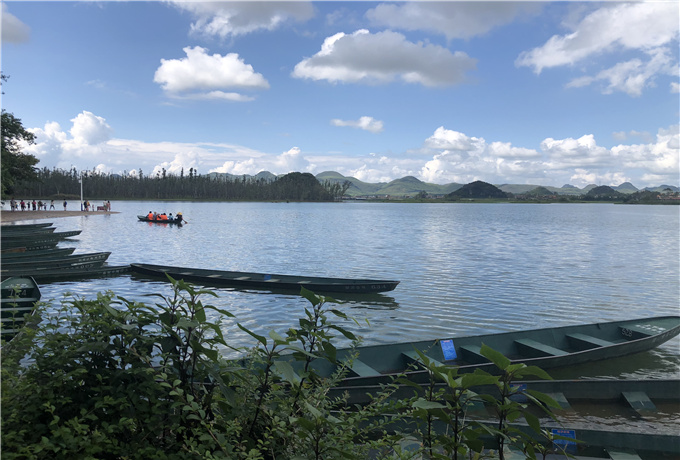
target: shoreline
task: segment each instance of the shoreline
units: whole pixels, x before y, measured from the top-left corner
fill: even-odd
[[[61,210],[39,211],[7,211],[3,210],[0,213],[0,223],[11,223],[23,221],[29,221],[81,216],[101,216],[106,215],[117,214],[120,212],[110,211],[65,211]]]

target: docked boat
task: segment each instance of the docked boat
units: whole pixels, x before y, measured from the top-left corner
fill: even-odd
[[[91,253],[65,256],[52,258],[37,258],[29,260],[2,260],[2,272],[26,272],[50,269],[82,269],[102,266],[111,254],[110,252],[99,252],[97,253]]]
[[[171,219],[149,219],[148,216],[142,215],[137,215],[139,221],[152,223],[165,224],[169,224],[182,225],[183,221],[183,217],[180,215]]]
[[[53,225],[50,221],[49,223],[22,224],[5,224],[0,226],[0,232],[21,231],[28,231],[43,228],[50,227]]]
[[[429,381],[428,373],[421,364],[417,349],[434,363],[456,367],[463,372],[470,372],[480,368],[492,373],[497,372],[497,367],[481,354],[481,346],[485,344],[514,362],[519,362],[545,369],[564,367],[630,355],[650,350],[680,334],[680,316],[662,316],[629,320],[529,330],[465,337],[451,337],[415,342],[408,342],[358,347],[354,349],[337,349],[338,362],[346,362],[354,353],[358,354],[341,385],[377,385],[391,382],[395,376],[403,373],[411,382],[424,383]],[[337,370],[337,366],[326,360],[318,359],[311,363],[320,376],[329,376]],[[299,363],[292,363],[294,367]]]
[[[76,247],[64,248],[54,248],[30,251],[22,250],[11,252],[2,252],[1,256],[3,263],[17,261],[39,259],[50,259],[61,258],[70,255],[75,251]]]
[[[31,275],[38,283],[43,284],[66,281],[79,281],[88,279],[112,277],[118,276],[130,273],[130,265],[114,266],[106,264],[100,265],[101,266],[85,268],[82,267],[67,269],[60,268],[31,271]]]
[[[1,324],[0,335],[4,340],[8,341],[18,333],[24,325],[25,319],[25,315],[29,315],[33,313],[35,305],[41,298],[41,292],[35,280],[29,277],[17,277],[3,280],[0,286],[0,318]]]
[[[329,293],[337,293],[360,294],[384,292],[394,290],[400,281],[386,280],[331,278],[245,272],[211,270],[146,264],[130,264],[134,273],[166,280],[168,275],[174,279],[187,281],[205,286],[230,287],[242,289],[300,291],[301,286],[318,294]]]
[[[602,449],[612,452],[646,452],[656,459],[680,455],[680,438],[677,434],[677,418],[680,414],[680,380],[674,379],[600,379],[596,380],[548,380],[517,382],[513,385],[515,393],[509,398],[521,403],[527,403],[526,392],[537,391],[552,397],[561,407],[553,410],[554,420],[547,416],[542,409],[529,404],[527,409],[540,420],[541,427],[556,434],[568,436],[583,443],[573,446],[572,453],[587,454],[595,458]],[[342,399],[348,408],[369,403],[372,399],[369,394],[376,395],[383,389],[379,386],[349,387],[330,388],[328,395],[331,400]],[[494,408],[485,404],[480,398],[469,402],[466,408],[466,417],[477,422],[494,425]],[[413,386],[404,385],[395,387],[391,398],[406,400],[415,396],[422,396],[430,390],[426,385],[420,390]],[[477,386],[470,388],[474,393],[488,395],[497,399],[501,396],[495,386]],[[410,432],[418,427],[419,420],[409,419],[392,427],[395,431]],[[448,426],[435,420],[433,427],[437,432],[444,433]],[[444,387],[444,383],[435,385],[435,390]],[[525,426],[527,434],[536,435]],[[624,459],[642,458],[628,456]],[[515,425],[522,430],[522,425]]]
[[[29,248],[43,249],[56,246],[59,242],[78,235],[83,231],[79,230],[75,230],[73,231],[57,232],[46,234],[41,233],[28,235],[24,234],[20,236],[4,235],[0,236],[0,246],[3,250],[10,249],[15,249],[24,247]]]

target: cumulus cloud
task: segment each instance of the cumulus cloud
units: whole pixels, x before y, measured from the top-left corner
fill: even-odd
[[[326,80],[331,82],[381,84],[399,80],[408,83],[415,83],[427,86],[447,86],[465,82],[466,73],[476,68],[476,61],[463,52],[451,53],[448,49],[431,44],[409,42],[402,34],[390,31],[384,31],[373,34],[363,28],[351,34],[339,33],[325,39],[320,51],[310,58],[306,58],[296,65],[292,74],[295,78],[303,78],[315,80]]]
[[[88,111],[84,111],[71,120],[73,126],[70,131],[73,138],[73,142],[80,144],[94,145],[103,143],[109,139],[112,133],[111,127],[106,123],[105,119]]]
[[[541,142],[540,150],[514,147],[509,143],[497,141],[488,143],[482,138],[471,137],[456,131],[440,127],[425,141],[421,152],[432,156],[420,170],[418,177],[427,182],[440,183],[454,182],[468,183],[478,179],[493,183],[530,183],[548,185],[560,185],[568,182],[581,187],[593,183],[617,185],[632,180],[632,174],[650,185],[664,183],[677,184],[679,175],[680,131],[677,125],[661,130],[651,143],[635,145],[621,145],[610,148],[599,146],[593,135],[585,135],[578,138],[552,139],[548,138]]]
[[[524,15],[536,12],[543,7],[539,4],[522,2],[408,2],[410,3],[392,4],[383,3],[374,8],[367,11],[366,16],[372,23],[381,26],[386,26],[393,29],[430,31],[444,35],[449,39],[466,39],[484,34],[494,28],[511,22],[516,19],[518,15]]]
[[[235,53],[230,53],[224,56],[217,54],[209,55],[205,48],[197,46],[183,48],[186,58],[176,59],[161,59],[161,66],[155,71],[154,79],[170,96],[207,99],[225,99],[237,101],[250,100],[248,97],[235,93],[224,92],[225,89],[269,89],[269,82],[260,74],[255,72],[252,66],[247,64]]]
[[[363,116],[356,120],[350,120],[332,119],[330,123],[334,126],[343,127],[352,127],[357,128],[368,131],[374,133],[378,133],[383,131],[383,122],[372,117],[367,116]]]
[[[573,26],[569,34],[552,36],[544,45],[521,53],[515,65],[532,67],[536,74],[541,74],[542,69],[575,64],[606,54],[638,52],[643,56],[628,59],[600,72],[593,76],[586,76],[572,80],[568,86],[579,87],[599,82],[605,82],[603,90],[604,94],[621,91],[633,96],[639,96],[645,88],[653,86],[658,75],[677,75],[677,60],[673,51],[677,46],[680,30],[677,20],[680,8],[676,2],[632,2],[608,5],[591,12]]]
[[[20,43],[28,41],[30,37],[30,28],[15,16],[9,13],[7,5],[3,1],[2,5],[1,16],[1,39],[3,43]]]
[[[191,33],[195,35],[212,36],[223,38],[243,35],[262,30],[274,30],[289,22],[302,22],[312,18],[314,14],[314,9],[311,2],[301,1],[289,2],[231,1],[213,2],[185,1],[172,1],[180,9],[190,12],[195,18],[195,22],[191,26]]]

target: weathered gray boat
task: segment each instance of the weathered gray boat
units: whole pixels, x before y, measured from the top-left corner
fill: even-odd
[[[246,272],[224,271],[146,264],[130,264],[134,273],[166,280],[168,275],[177,280],[182,280],[207,286],[216,286],[233,287],[241,289],[278,290],[287,290],[299,293],[301,286],[316,293],[336,293],[359,294],[384,292],[393,290],[399,283],[399,281],[387,280],[364,279],[331,278]]]
[[[33,271],[31,276],[40,284],[45,284],[54,282],[69,281],[77,281],[96,278],[114,277],[130,273],[130,265],[114,266],[104,264],[98,267],[85,268],[63,269],[55,269],[39,270]]]
[[[2,338],[7,341],[14,337],[23,327],[25,320],[25,315],[33,314],[35,303],[41,299],[41,292],[35,280],[29,277],[20,277],[18,278],[10,278],[3,281],[0,286],[0,317],[1,325],[0,334]]]
[[[674,379],[655,380],[647,379],[604,379],[600,380],[551,380],[515,382],[515,393],[509,398],[522,403],[527,403],[527,391],[538,391],[552,397],[560,404],[560,409],[553,409],[556,420],[549,418],[542,409],[529,404],[528,410],[540,420],[541,427],[554,434],[573,438],[581,443],[561,443],[570,453],[596,458],[603,454],[608,458],[640,459],[644,457],[656,459],[675,458],[680,454],[680,435],[677,430],[677,420],[680,415],[680,380]],[[347,407],[368,404],[371,400],[369,393],[375,396],[382,389],[378,386],[356,387],[356,386],[331,388],[328,395],[332,399],[343,397]],[[480,422],[492,426],[496,425],[494,409],[480,400],[471,401],[466,410],[466,418],[471,421]],[[424,429],[422,420],[414,419],[396,420],[391,429],[396,432],[408,433],[418,428]],[[391,397],[403,400],[416,396],[423,396],[426,390],[404,385],[397,387]],[[495,386],[478,386],[471,388],[474,393],[500,398]],[[435,419],[432,428],[439,433],[445,433],[448,426]],[[515,424],[514,426],[541,440],[527,425]],[[496,448],[494,441],[490,438],[485,440],[486,448]]]
[[[3,262],[8,261],[6,262],[39,259],[58,259],[72,254],[76,249],[75,247],[65,248],[55,248],[57,247],[48,249],[29,251],[3,252],[1,257]]]
[[[111,253],[109,252],[99,252],[97,253],[92,253],[72,255],[68,255],[52,258],[36,258],[29,260],[19,259],[21,260],[7,260],[3,258],[1,267],[3,272],[30,272],[34,270],[56,269],[59,268],[63,269],[86,268],[101,266],[107,260]]]
[[[396,374],[405,373],[407,378],[420,384],[428,381],[428,372],[421,367],[417,349],[432,361],[445,365],[458,367],[464,373],[479,368],[495,373],[496,367],[480,353],[481,345],[485,344],[504,355],[513,362],[520,362],[546,369],[569,366],[634,354],[650,350],[680,334],[680,316],[662,316],[629,320],[520,331],[465,337],[451,337],[415,342],[409,342],[357,347],[358,357],[354,362],[343,385],[373,385],[390,382]],[[325,360],[317,359],[311,364],[321,376],[330,376],[338,367]],[[345,360],[356,351],[349,349],[338,349],[337,360]]]

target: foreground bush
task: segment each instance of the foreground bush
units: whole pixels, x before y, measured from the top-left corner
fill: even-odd
[[[202,302],[201,297],[216,295],[175,280],[173,296],[162,297],[152,306],[115,297],[112,293],[101,294],[94,300],[76,299],[64,302],[56,311],[41,305],[38,312],[42,322],[2,347],[2,458],[97,459],[268,459],[479,458],[503,455],[504,444],[515,444],[530,457],[545,451],[536,441],[509,424],[521,415],[540,434],[539,422],[525,411],[527,405],[511,401],[511,379],[531,375],[545,376],[540,370],[513,364],[491,350],[483,350],[503,372],[498,377],[482,372],[465,375],[427,362],[433,384],[427,394],[400,401],[390,397],[397,382],[378,391],[371,403],[362,407],[345,407],[341,399],[331,399],[326,393],[343,378],[350,363],[339,363],[337,374],[327,379],[316,374],[311,364],[315,358],[335,362],[334,334],[341,334],[357,345],[357,337],[330,319],[348,320],[342,312],[329,308],[325,299],[303,290],[310,304],[297,326],[283,336],[271,331],[267,338],[237,325],[256,339],[257,344],[242,361],[224,361],[220,351],[229,347],[220,323],[208,321],[207,316],[232,317],[231,313]],[[470,422],[465,415],[475,400],[496,406],[499,422],[493,425]],[[475,394],[471,388],[480,384],[497,385],[501,398]],[[484,451],[483,435],[495,437],[499,452]],[[448,436],[434,429],[434,422],[446,424]],[[535,402],[554,403],[538,395],[529,395]],[[434,382],[446,382],[445,388],[434,391]],[[286,353],[293,359],[280,359]]]

